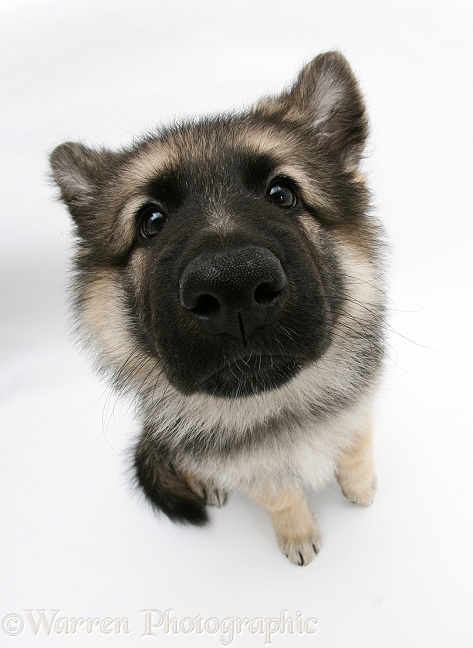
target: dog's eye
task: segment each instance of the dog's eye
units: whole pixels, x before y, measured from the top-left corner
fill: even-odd
[[[266,195],[269,201],[280,208],[286,209],[294,207],[297,203],[297,196],[294,190],[288,182],[280,180],[275,180],[269,187]]]
[[[166,220],[166,217],[162,209],[158,206],[154,204],[148,204],[141,209],[139,213],[139,233],[144,238],[150,238],[158,234]]]

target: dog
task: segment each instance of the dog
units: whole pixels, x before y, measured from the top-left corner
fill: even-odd
[[[240,490],[269,511],[279,548],[294,564],[308,565],[320,550],[321,536],[306,499],[305,488],[319,489],[335,474],[345,498],[365,507],[373,502],[377,483],[372,455],[372,405],[382,372],[385,322],[384,231],[370,207],[370,194],[361,165],[368,132],[367,114],[359,85],[345,57],[336,51],[321,54],[304,66],[292,86],[276,96],[266,96],[246,111],[184,121],[161,128],[124,150],[116,151],[67,142],[54,149],[50,157],[53,178],[75,224],[76,244],[73,298],[78,329],[98,368],[120,392],[132,396],[143,429],[133,454],[136,480],[153,506],[175,522],[202,525],[208,521],[206,505],[223,505],[229,491]]]

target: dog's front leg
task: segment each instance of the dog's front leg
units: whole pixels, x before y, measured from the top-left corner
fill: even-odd
[[[376,491],[376,476],[372,454],[372,428],[371,424],[364,431],[356,436],[355,440],[342,454],[338,461],[336,472],[337,479],[343,493],[347,499],[356,504],[363,506],[368,506],[373,503]]]
[[[269,512],[275,532],[279,547],[291,562],[301,566],[306,565],[312,561],[319,551],[321,544],[321,537],[313,515],[309,508],[304,494],[301,489],[296,488],[279,492],[265,491],[261,489],[252,489],[247,491],[249,496]]]

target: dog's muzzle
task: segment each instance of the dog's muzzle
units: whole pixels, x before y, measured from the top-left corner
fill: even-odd
[[[183,307],[206,332],[213,334],[227,334],[241,339],[245,345],[250,335],[257,329],[269,325],[277,319],[287,282],[286,275],[279,260],[269,249],[263,247],[250,246],[199,255],[189,262],[182,273],[179,284],[180,288],[180,301]]]

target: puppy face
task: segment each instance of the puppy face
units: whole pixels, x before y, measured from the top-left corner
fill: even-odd
[[[332,53],[318,57],[302,71],[292,89],[278,97],[265,99],[247,113],[184,123],[165,129],[125,151],[115,153],[67,143],[54,150],[51,160],[54,177],[74,219],[78,235],[76,302],[82,328],[99,353],[99,361],[122,387],[141,388],[151,374],[153,385],[168,383],[182,395],[204,395],[226,399],[254,396],[284,386],[306,369],[321,363],[329,350],[343,339],[357,355],[355,331],[370,328],[375,340],[381,307],[380,297],[352,279],[362,275],[361,282],[376,276],[378,245],[377,225],[367,216],[368,194],[358,166],[367,131],[363,102],[348,64],[340,55]],[[379,364],[379,345],[365,363],[365,368]],[[363,296],[363,313],[352,314],[364,290],[370,297]]]

